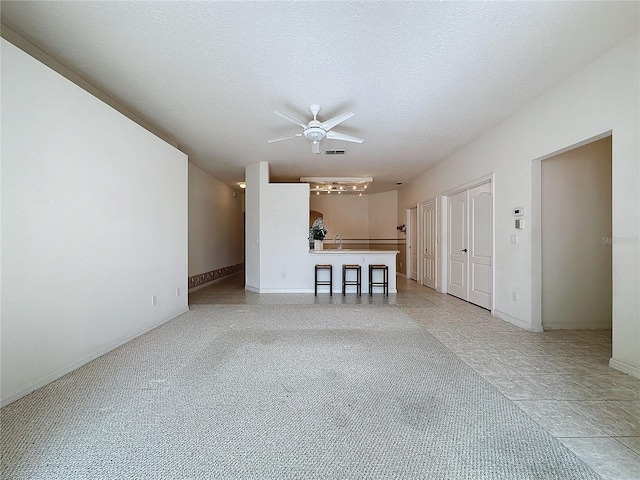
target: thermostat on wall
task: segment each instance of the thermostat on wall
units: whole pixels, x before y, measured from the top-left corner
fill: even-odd
[[[522,207],[518,207],[513,209],[513,215],[517,217],[520,217],[524,215],[524,210]]]

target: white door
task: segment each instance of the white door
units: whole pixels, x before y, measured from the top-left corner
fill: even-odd
[[[469,264],[468,301],[488,309],[491,309],[492,281],[492,199],[491,184],[488,183],[468,190],[469,236],[468,251]]]
[[[418,263],[417,258],[418,251],[417,244],[417,206],[410,209],[409,220],[409,242],[410,264],[409,275],[411,279],[417,281],[418,277],[417,272]]]
[[[448,293],[490,310],[491,304],[493,279],[492,274],[492,235],[493,230],[492,217],[492,202],[491,183],[487,183],[448,197]]]
[[[467,281],[468,277],[467,234],[467,190],[448,197],[448,276],[447,292],[464,300],[468,299]]]
[[[422,284],[435,290],[436,286],[436,257],[437,235],[437,220],[436,199],[422,203],[422,261]]]

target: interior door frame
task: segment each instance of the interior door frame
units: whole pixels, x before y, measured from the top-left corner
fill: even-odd
[[[530,218],[531,230],[531,323],[530,332],[544,332],[542,324],[542,230],[541,226],[542,206],[542,161],[556,156],[613,135],[613,130],[608,130],[599,134],[532,160],[531,166],[532,213]],[[612,338],[615,325],[615,318],[612,325]],[[612,170],[614,167],[613,150],[612,152]],[[612,219],[614,213],[612,210]],[[613,290],[613,281],[611,287]]]
[[[491,253],[492,257],[491,274],[491,286],[492,290],[490,311],[493,315],[495,307],[495,247],[496,243],[495,238],[495,175],[491,173],[446,191],[440,195],[441,200],[441,204],[439,228],[441,233],[440,245],[439,266],[441,274],[439,279],[440,285],[439,293],[448,293],[447,289],[448,281],[448,258],[449,254],[448,249],[448,210],[449,204],[448,197],[490,182],[492,195],[492,219],[491,232],[492,242]]]

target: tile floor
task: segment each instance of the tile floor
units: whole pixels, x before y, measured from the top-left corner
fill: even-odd
[[[606,480],[640,480],[640,380],[608,367],[611,350],[611,331],[566,330],[531,333],[494,317],[486,310],[448,295],[440,294],[399,275],[397,279],[398,293],[384,297],[380,293],[370,296],[314,294],[259,294],[244,290],[244,277],[241,273],[190,294],[189,304],[284,304],[347,303],[393,304],[402,309],[459,357],[588,464]]]

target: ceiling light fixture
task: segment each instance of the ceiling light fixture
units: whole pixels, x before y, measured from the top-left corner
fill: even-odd
[[[368,187],[369,183],[373,181],[373,177],[301,177],[300,182],[309,183],[311,191],[315,191],[318,196],[321,193],[329,194],[334,191],[340,194],[344,192],[346,194],[363,194]]]
[[[323,129],[318,126],[312,126],[307,128],[304,132],[304,136],[315,144],[316,144],[320,141],[325,137],[326,133]]]

